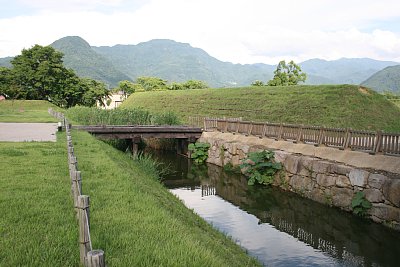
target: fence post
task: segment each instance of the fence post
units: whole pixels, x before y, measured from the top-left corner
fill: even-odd
[[[376,134],[376,138],[375,142],[376,141],[374,149],[373,148],[374,154],[380,153],[379,152],[381,147],[382,139],[382,131],[378,130]]]
[[[324,132],[324,127],[320,127],[320,131],[319,135],[318,144],[315,146],[319,146],[323,143],[325,131]]]
[[[247,134],[249,137],[251,135],[254,123],[252,120]]]
[[[348,148],[351,140],[351,130],[353,129],[349,128],[346,128],[345,140],[343,148],[344,149]]]
[[[267,123],[264,123],[261,136],[260,137],[260,138],[264,138],[266,133],[267,127]]]
[[[105,258],[104,251],[102,250],[91,250],[93,251],[89,251],[87,255],[87,267],[105,267]]]
[[[228,120],[225,120],[225,123],[224,132],[228,132]]]
[[[302,139],[303,125],[299,125],[298,127],[298,131],[296,141],[293,143],[299,143],[301,140]]]
[[[78,210],[79,230],[80,255],[80,261],[84,266],[87,255],[87,254],[91,249],[90,239],[89,232],[89,214],[88,216],[89,208],[89,196],[85,195],[82,195],[78,196],[77,206]]]
[[[280,140],[278,139],[282,139],[283,131],[283,124],[281,121],[280,125],[278,137],[277,139]]]

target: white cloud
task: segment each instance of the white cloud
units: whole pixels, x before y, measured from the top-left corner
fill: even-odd
[[[145,1],[101,0],[73,0],[58,2],[47,0],[32,1],[19,0],[41,11],[33,14],[0,20],[0,57],[18,54],[23,47],[29,47],[37,43],[47,45],[59,38],[69,35],[80,35],[92,45],[134,44],[152,39],[166,38],[189,43],[193,46],[201,48],[221,60],[244,63],[262,62],[267,63],[276,63],[283,58],[299,61],[316,57],[331,59],[343,57],[369,57],[380,59],[400,61],[400,26],[392,22],[400,22],[400,1],[386,0],[380,1],[366,0],[362,1],[318,0],[292,1],[286,0],[276,1],[254,0],[161,0]],[[125,3],[130,3],[128,8]]]

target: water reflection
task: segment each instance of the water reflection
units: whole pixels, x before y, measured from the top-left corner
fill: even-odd
[[[334,208],[330,208],[315,202],[300,197],[290,192],[284,192],[276,188],[248,186],[245,178],[240,175],[224,172],[222,168],[213,165],[199,166],[190,163],[187,159],[168,154],[159,156],[163,161],[167,162],[176,169],[175,173],[165,178],[165,184],[190,207],[220,230],[225,232],[241,245],[267,265],[282,266],[397,266],[400,253],[400,234],[382,226],[356,217]]]

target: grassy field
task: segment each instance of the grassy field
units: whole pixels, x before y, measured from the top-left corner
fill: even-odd
[[[245,120],[278,122],[335,127],[350,127],[354,129],[364,129],[394,131],[400,131],[400,109],[381,95],[373,91],[362,89],[353,85],[323,85],[317,86],[267,87],[257,87],[193,90],[144,92],[132,94],[120,107],[125,108],[144,107],[152,112],[169,111],[175,112],[185,120],[190,116],[198,115],[202,116],[229,117],[241,117]]]
[[[243,250],[228,238],[213,228],[202,219],[196,215],[159,183],[152,170],[138,161],[134,161],[127,155],[83,132],[74,131],[72,136],[80,170],[83,178],[83,192],[91,196],[91,232],[93,247],[104,249],[108,266],[259,266],[258,262],[247,256]]]
[[[91,196],[91,237],[94,248],[104,249],[107,266],[261,266],[256,260],[250,257],[230,239],[213,228],[190,210],[158,182],[152,161],[134,160],[128,155],[96,139],[87,133],[74,131],[73,136],[75,151],[83,178],[83,193]],[[0,142],[0,168],[2,172],[0,179],[0,266],[79,266],[78,224],[75,217],[70,190],[70,180],[68,172],[65,134],[57,133],[57,143],[43,142],[26,142],[20,143]],[[49,120],[47,112],[34,112],[42,109],[47,103],[40,103],[39,108],[34,108],[32,102],[22,102],[20,107],[27,111],[25,118],[36,118],[41,121]],[[8,114],[4,112],[4,118],[9,118]]]
[[[49,102],[42,100],[6,100],[4,101],[0,101],[0,122],[56,122],[57,120],[52,117],[48,115],[48,108],[51,107],[58,110],[58,108]]]
[[[65,138],[63,134],[57,136],[58,143],[43,142],[17,143],[0,142],[0,168],[1,172],[0,179],[0,266],[79,266],[78,228],[73,211],[73,205],[70,193],[70,182],[68,172],[65,144]]]

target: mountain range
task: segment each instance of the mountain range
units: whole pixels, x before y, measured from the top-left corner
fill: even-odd
[[[180,43],[172,40],[158,39],[133,45],[99,46],[101,47],[92,46],[79,36],[68,36],[53,42],[51,46],[64,53],[64,64],[75,71],[80,76],[103,81],[111,87],[115,87],[121,80],[133,80],[141,76],[155,76],[171,82],[182,82],[192,79],[205,81],[210,87],[226,87],[247,86],[256,80],[267,81],[272,78],[276,65],[259,64],[235,64],[218,60],[199,48],[195,48],[186,43]],[[306,84],[365,84],[372,75],[389,66],[399,65],[400,63],[391,61],[382,61],[366,58],[344,58],[331,61],[319,59],[313,59],[298,63],[307,75]],[[10,58],[1,58],[0,65],[9,67]]]

